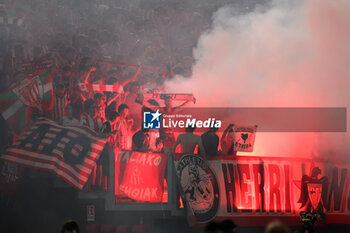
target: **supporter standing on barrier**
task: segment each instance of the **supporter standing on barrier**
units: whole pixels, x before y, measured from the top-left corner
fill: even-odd
[[[177,146],[180,144],[181,146],[181,153],[188,154],[193,154],[197,145],[198,145],[198,150],[203,157],[207,156],[206,155],[205,150],[203,146],[201,137],[198,135],[196,135],[193,133],[195,129],[195,127],[187,127],[186,129],[186,133],[180,134],[177,139],[173,147],[173,151],[175,154]]]
[[[209,156],[213,156],[217,155],[218,151],[219,140],[219,136],[216,133],[218,129],[219,128],[212,127],[214,128],[210,128],[209,131],[206,132],[201,135],[202,142],[206,153]]]

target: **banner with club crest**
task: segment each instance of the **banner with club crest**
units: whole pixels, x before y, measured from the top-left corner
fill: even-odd
[[[240,225],[256,225],[265,226],[267,221],[271,221],[277,216],[290,225],[300,225],[300,213],[304,211],[312,212],[319,215],[319,221],[323,221],[328,224],[347,224],[350,217],[350,164],[338,164],[330,161],[289,158],[259,157],[241,156],[237,158],[230,156],[218,156],[206,160],[199,156],[191,155],[175,155],[174,162],[176,174],[184,205],[187,209],[187,215],[190,224],[205,224],[211,221],[230,218]]]

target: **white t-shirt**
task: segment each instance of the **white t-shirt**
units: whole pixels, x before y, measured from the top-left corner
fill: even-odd
[[[80,125],[79,121],[77,119],[73,118],[71,119],[66,116],[65,115],[62,119],[62,121],[63,125],[68,126],[76,125]]]

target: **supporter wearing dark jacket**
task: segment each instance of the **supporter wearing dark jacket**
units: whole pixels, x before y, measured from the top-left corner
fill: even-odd
[[[213,156],[217,155],[218,151],[219,139],[218,135],[216,134],[217,128],[211,128],[210,130],[202,134],[201,137],[203,145],[204,148],[207,155],[209,156]]]

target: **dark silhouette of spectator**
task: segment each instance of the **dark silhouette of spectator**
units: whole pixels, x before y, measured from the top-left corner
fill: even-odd
[[[181,146],[181,153],[189,154],[193,154],[197,145],[198,145],[198,150],[201,154],[201,155],[205,156],[205,150],[203,146],[202,141],[200,136],[193,133],[195,129],[195,127],[187,127],[186,129],[186,133],[180,134],[177,139],[173,147],[173,151],[175,152],[178,145],[180,144]]]
[[[213,156],[217,155],[218,151],[219,140],[219,136],[216,133],[218,129],[219,128],[211,128],[210,130],[202,134],[201,137],[203,145],[204,148],[207,155],[209,156]]]
[[[279,221],[275,221],[270,223],[266,226],[264,233],[291,233],[291,230],[280,222]]]
[[[69,220],[65,222],[62,227],[61,232],[62,233],[80,233],[79,227],[77,223],[76,222],[72,220]]]
[[[235,230],[237,226],[232,220],[228,219],[226,219],[221,222],[217,222],[213,221],[207,224],[204,230],[205,233],[233,233],[237,231]]]
[[[232,220],[228,219],[221,221],[220,223],[220,227],[224,233],[232,233],[236,232],[235,230],[237,226]]]
[[[217,222],[213,221],[209,223],[205,226],[204,233],[216,233],[219,229],[219,224]]]

